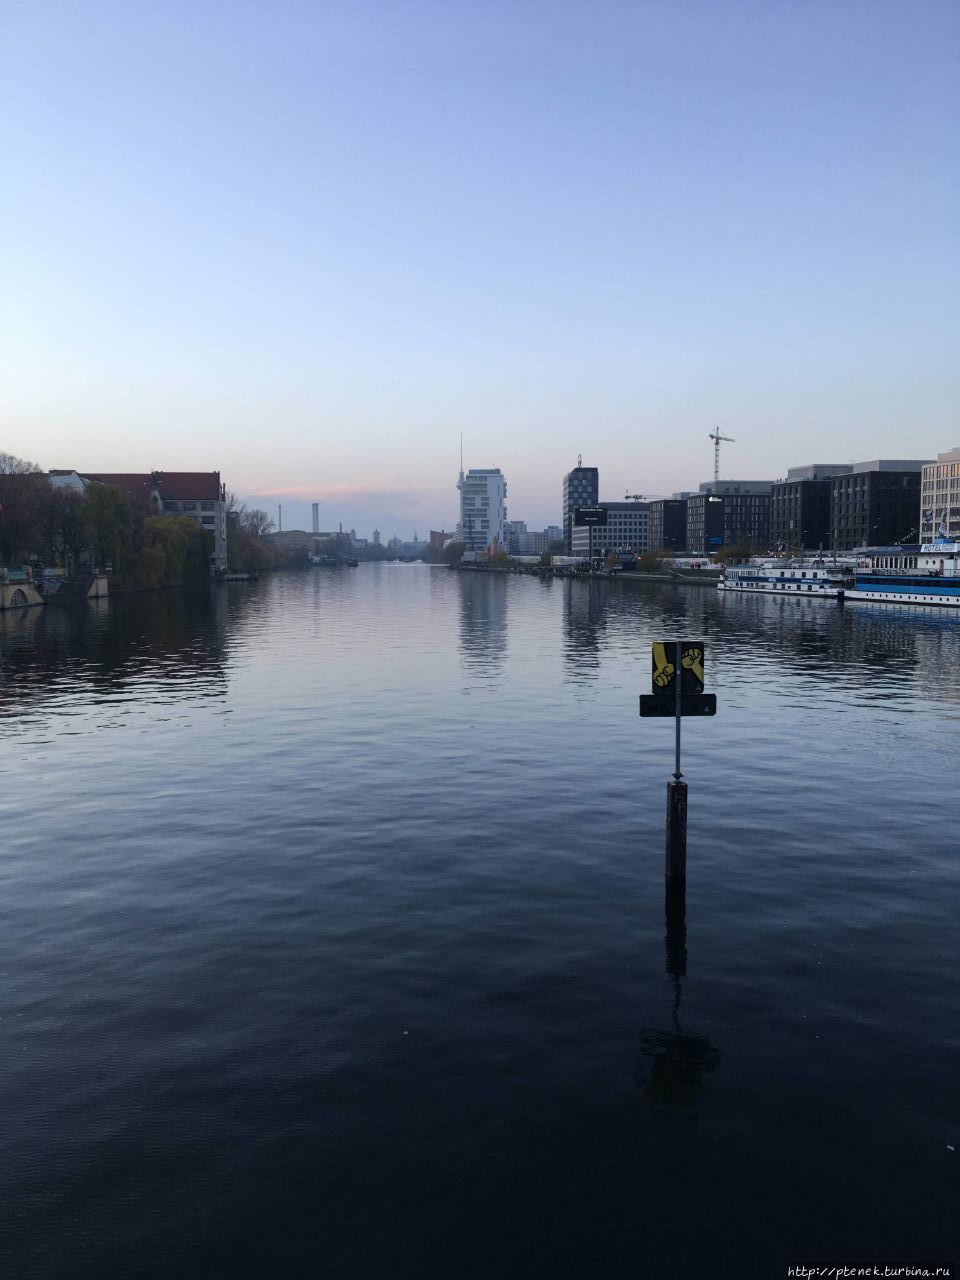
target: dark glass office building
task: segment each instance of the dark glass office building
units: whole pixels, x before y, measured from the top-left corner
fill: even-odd
[[[649,502],[649,517],[648,542],[651,550],[668,550],[681,554],[687,547],[687,503],[685,499],[659,499]]]
[[[831,482],[831,541],[833,550],[844,551],[863,546],[887,546],[915,541],[920,524],[920,505],[923,460],[877,460],[856,465],[851,474],[835,477]]]
[[[598,505],[599,495],[598,469],[594,467],[585,467],[579,465],[563,477],[563,534],[566,555],[572,554],[572,535],[574,510],[579,507],[592,507]]]
[[[829,549],[831,537],[830,527],[831,519],[832,477],[852,472],[852,464],[814,464],[789,469],[785,480],[775,481],[771,487],[770,543],[773,550],[789,554],[805,550]]]

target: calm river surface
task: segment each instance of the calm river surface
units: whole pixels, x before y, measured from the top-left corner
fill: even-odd
[[[723,595],[711,589],[551,582],[399,565],[371,565],[210,589],[115,599],[101,610],[0,614],[0,1275],[18,1277],[756,1277],[785,1280],[787,1265],[939,1265],[955,1261],[960,1180],[960,892],[960,619],[929,613]],[[678,636],[705,640],[707,684],[719,695],[717,719],[685,721],[684,768],[691,788],[685,945],[665,938],[663,863],[665,783],[672,769],[672,724],[638,719],[637,694],[650,691],[650,642]]]

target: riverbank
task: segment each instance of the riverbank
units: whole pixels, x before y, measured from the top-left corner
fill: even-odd
[[[561,578],[579,580],[624,580],[640,582],[670,583],[685,585],[716,587],[721,575],[721,570],[716,569],[689,571],[645,572],[585,569],[567,565],[556,566],[507,564],[503,565],[461,563],[449,566],[453,569],[466,572],[516,574],[544,578]]]

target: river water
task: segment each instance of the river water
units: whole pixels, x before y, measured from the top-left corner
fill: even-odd
[[[960,775],[960,619],[935,613],[723,594],[707,588],[559,582],[387,564],[275,577],[189,596],[173,592],[119,598],[90,611],[32,610],[0,615],[0,1215],[0,1274],[21,1277],[786,1277],[788,1265],[943,1265],[957,1260],[960,1046],[957,780]],[[664,917],[664,786],[673,766],[672,723],[638,718],[637,694],[650,691],[650,642],[676,636],[704,641],[717,718],[684,721],[684,766],[691,790],[685,935]]]

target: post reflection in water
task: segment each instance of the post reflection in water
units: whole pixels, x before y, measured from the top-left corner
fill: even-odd
[[[509,586],[503,575],[491,572],[466,570],[458,573],[460,608],[460,650],[463,668],[473,675],[488,679],[499,676],[507,656],[507,593]]]
[[[560,584],[563,589],[563,619],[564,633],[563,656],[565,675],[570,682],[581,682],[596,679],[599,673],[601,653],[605,640],[608,606],[608,590],[605,583],[592,579],[585,582],[568,580]]]
[[[694,1124],[698,1117],[700,1096],[705,1076],[714,1070],[720,1059],[719,1053],[706,1037],[684,1034],[680,1020],[682,982],[687,970],[687,936],[684,887],[667,885],[665,904],[665,925],[666,972],[672,980],[673,996],[671,1015],[672,1028],[669,1032],[650,1027],[642,1033],[642,1053],[647,1062],[640,1074],[646,1097],[658,1114]]]

